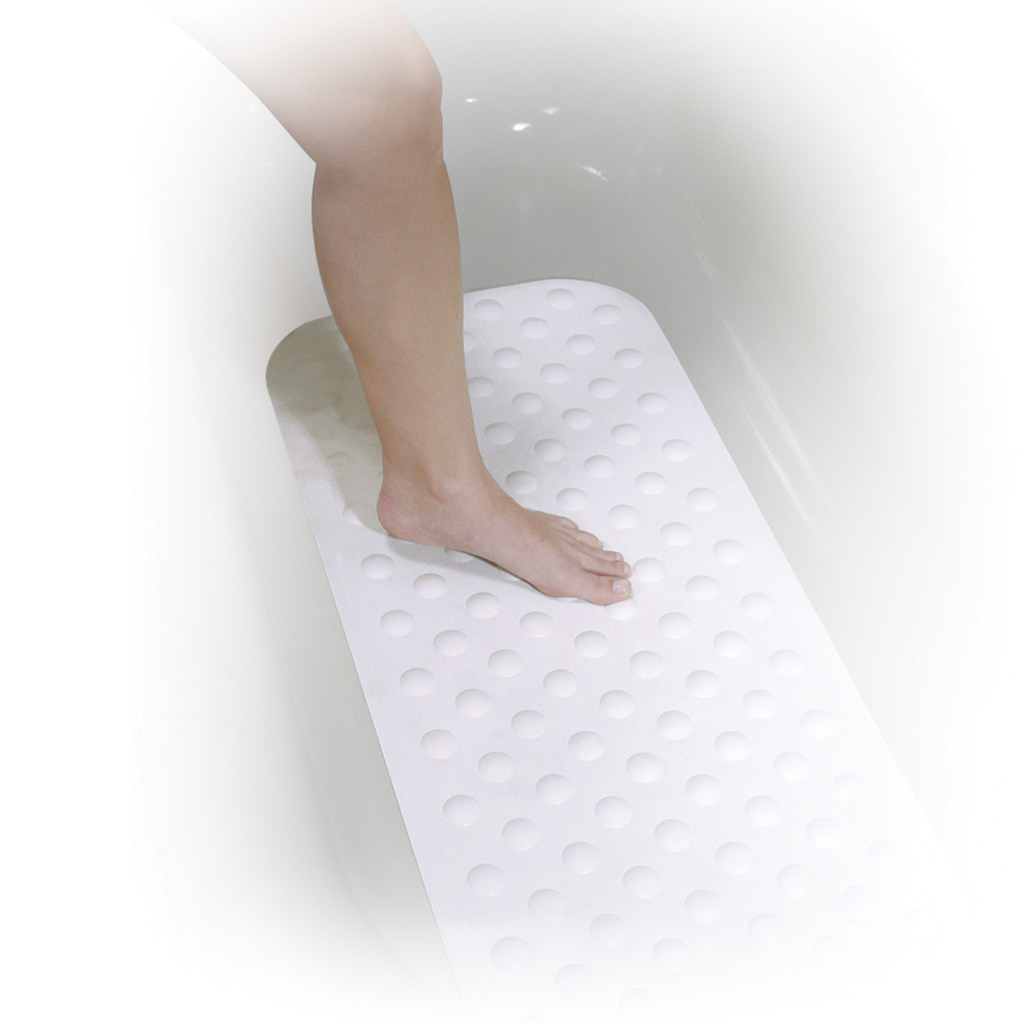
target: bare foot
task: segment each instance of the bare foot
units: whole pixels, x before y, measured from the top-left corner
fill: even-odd
[[[489,477],[466,488],[451,487],[452,493],[441,497],[428,489],[386,478],[377,505],[379,521],[390,534],[401,539],[464,551],[496,564],[549,596],[581,598],[605,606],[630,596],[630,568],[618,552],[605,551],[597,537],[583,531],[569,519],[522,508]]]

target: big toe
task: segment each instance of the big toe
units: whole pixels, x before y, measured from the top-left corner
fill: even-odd
[[[631,585],[628,579],[590,573],[583,573],[580,579],[580,592],[578,596],[597,604],[608,605],[627,599],[631,594]]]

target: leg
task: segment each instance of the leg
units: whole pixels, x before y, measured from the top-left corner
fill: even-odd
[[[189,29],[248,84],[317,163],[313,199],[313,227],[319,266],[331,311],[351,350],[382,445],[384,477],[377,510],[382,524],[395,537],[467,551],[496,563],[549,595],[579,597],[605,605],[629,596],[629,566],[569,520],[523,509],[498,486],[483,465],[473,427],[463,353],[461,272],[455,211],[442,150],[439,76],[429,53],[404,19],[386,0],[335,0],[324,12],[306,17],[302,11],[317,0],[291,4],[280,21],[263,14]]]

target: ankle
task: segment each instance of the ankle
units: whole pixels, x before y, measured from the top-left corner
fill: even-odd
[[[443,506],[460,502],[489,493],[496,485],[480,459],[476,457],[450,461],[446,467],[436,463],[391,463],[385,460],[381,493],[389,500],[410,504],[429,504]]]
[[[377,504],[378,519],[383,527],[394,536],[423,543],[448,545],[460,531],[479,532],[483,524],[494,524],[508,510],[503,508],[503,501],[508,502],[508,496],[501,490],[481,463],[481,472],[447,476],[385,472]]]

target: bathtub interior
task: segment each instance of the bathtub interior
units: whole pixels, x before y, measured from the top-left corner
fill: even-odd
[[[952,537],[968,537],[984,510],[971,506],[983,483],[984,463],[970,453],[986,435],[982,379],[945,231],[955,234],[957,213],[948,194],[950,157],[928,109],[855,22],[815,4],[654,4],[587,19],[588,5],[561,5],[554,25],[541,4],[496,25],[493,43],[480,47],[479,66],[456,59],[464,41],[439,35],[433,47],[449,60],[448,144],[463,231],[467,289],[562,274],[607,282],[642,299],[663,326],[888,738],[897,747],[916,728],[902,715],[908,708],[936,745],[926,754],[916,737],[903,765],[940,829],[953,785],[944,756],[959,667],[945,645],[966,635],[979,553],[968,546],[954,554],[955,567],[933,555]],[[948,490],[948,469],[954,463],[967,474],[954,497]],[[972,423],[974,429],[949,431],[950,423]]]
[[[949,159],[926,106],[854,19],[821,4],[558,4],[423,4],[404,5],[445,72],[446,150],[459,209],[466,290],[557,275],[601,281],[635,295],[651,309],[676,351],[933,824],[953,835],[963,774],[947,732],[969,700],[974,662],[970,618],[973,581],[984,553],[970,500],[984,488],[984,463],[970,455],[984,435],[984,400],[946,233],[956,221],[942,176]],[[187,41],[167,34],[164,46],[188,71],[168,96],[149,152],[159,268],[167,283],[151,368],[158,453],[172,455],[170,481],[200,474],[220,513],[189,507],[188,525],[206,541],[201,579],[228,606],[219,636],[206,626],[204,655],[179,653],[158,671],[143,703],[155,847],[172,889],[202,861],[201,825],[183,827],[183,806],[201,794],[208,827],[246,788],[240,779],[210,796],[198,774],[170,781],[174,730],[153,711],[197,712],[209,695],[202,681],[217,677],[221,733],[238,705],[250,708],[259,736],[273,738],[274,760],[256,754],[236,737],[216,757],[254,770],[275,808],[297,827],[300,806],[312,813],[308,761],[314,765],[352,885],[336,881],[326,850],[309,838],[304,906],[322,926],[328,905],[369,913],[390,944],[439,985],[444,969],[406,839],[266,396],[262,372],[276,343],[298,324],[326,314],[309,242],[307,202],[312,166],[241,86]],[[158,533],[182,502],[160,481],[150,483]],[[277,722],[286,685],[303,719],[304,737]],[[260,836],[239,826],[220,851],[225,862]],[[190,395],[191,424],[183,441],[178,404]],[[196,915],[201,896],[193,892],[179,902],[182,916]],[[192,668],[195,682],[168,696]],[[249,880],[274,873],[268,858]],[[177,626],[198,623],[178,610]]]

